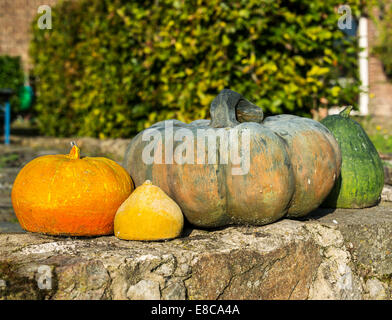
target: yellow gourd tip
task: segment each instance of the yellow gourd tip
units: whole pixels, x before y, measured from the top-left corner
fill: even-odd
[[[146,180],[143,184],[144,185],[152,185],[152,182],[150,180]]]

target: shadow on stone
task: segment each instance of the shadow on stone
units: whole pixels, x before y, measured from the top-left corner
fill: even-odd
[[[296,218],[292,220],[305,221],[314,220],[327,216],[327,215],[335,212],[336,210],[336,208],[319,208],[309,213],[306,217]]]

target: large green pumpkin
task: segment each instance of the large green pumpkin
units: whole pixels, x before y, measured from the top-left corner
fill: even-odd
[[[174,120],[162,121],[143,131],[133,138],[126,152],[124,166],[130,173],[137,187],[146,180],[150,180],[162,189],[177,202],[185,216],[192,224],[203,227],[214,227],[232,224],[250,224],[261,225],[273,222],[285,216],[294,217],[304,216],[319,206],[331,190],[340,171],[341,157],[338,145],[330,131],[319,123],[310,119],[287,115],[264,118],[261,109],[247,101],[238,93],[225,89],[211,103],[211,120],[197,120],[189,124]],[[229,137],[226,141],[220,138],[215,148],[208,144],[203,153],[199,155],[198,148],[200,132],[207,133],[202,140],[202,145],[226,132]],[[235,150],[240,150],[241,169],[236,161]],[[175,161],[169,161],[173,149]],[[246,153],[250,156],[248,167],[246,163]],[[218,161],[208,162],[210,155]],[[189,155],[191,148],[198,151]],[[247,132],[249,139],[243,139]]]
[[[339,114],[328,116],[321,121],[334,135],[339,144],[342,155],[342,163],[341,174],[330,194],[323,204],[324,207],[337,208],[363,208],[375,205],[379,202],[384,183],[384,172],[382,162],[376,149],[359,123],[348,117],[352,107],[348,107]]]

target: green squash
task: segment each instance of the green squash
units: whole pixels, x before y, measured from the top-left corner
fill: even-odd
[[[341,174],[331,192],[323,203],[323,207],[336,208],[363,208],[373,206],[379,202],[384,183],[384,174],[382,162],[375,147],[360,124],[350,118],[349,115],[352,107],[348,107],[339,113],[341,114],[328,116],[320,122],[329,129],[333,134],[338,142],[342,155],[342,163]]]

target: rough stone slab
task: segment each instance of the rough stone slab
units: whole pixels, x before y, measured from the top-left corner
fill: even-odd
[[[29,233],[10,233],[0,234],[0,298],[7,299],[25,298],[34,299],[389,299],[391,290],[392,259],[390,253],[392,237],[392,204],[382,203],[377,207],[360,210],[318,210],[306,220],[298,221],[286,219],[270,225],[259,227],[237,226],[211,231],[186,229],[182,238],[169,241],[151,242],[123,241],[112,236],[92,238],[62,238]]]
[[[344,239],[348,249],[353,255],[352,260],[359,266],[365,269],[367,273],[375,274],[382,277],[387,277],[392,274],[392,202],[382,202],[379,206],[358,210],[359,209],[336,210],[333,213],[331,209],[320,209],[309,217],[313,218],[323,225],[335,228],[340,231]]]
[[[382,195],[381,196],[383,201],[392,202],[392,186],[388,185],[384,185],[384,187],[382,191]]]

